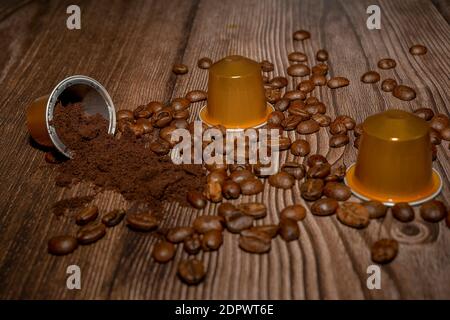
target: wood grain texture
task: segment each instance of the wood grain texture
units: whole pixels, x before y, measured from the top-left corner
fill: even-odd
[[[344,227],[333,217],[318,218],[309,214],[301,224],[301,240],[289,243],[276,239],[269,254],[260,256],[244,253],[237,246],[237,236],[226,233],[221,251],[200,254],[208,270],[206,281],[196,287],[187,287],[176,278],[177,261],[186,255],[179,247],[174,261],[166,265],[156,264],[149,255],[157,237],[133,232],[122,226],[113,229],[96,245],[80,248],[70,256],[55,258],[46,253],[46,240],[53,235],[77,230],[69,218],[55,218],[49,210],[57,199],[92,193],[88,185],[82,184],[68,190],[54,187],[55,170],[44,162],[42,152],[30,147],[25,126],[25,106],[35,98],[48,93],[59,81],[72,74],[84,74],[93,77],[106,86],[118,109],[131,108],[151,100],[168,101],[193,89],[207,89],[207,71],[196,68],[196,62],[202,55],[217,60],[228,54],[241,54],[257,60],[268,59],[275,64],[274,75],[286,75],[287,54],[295,50],[304,51],[312,63],[316,50],[326,48],[330,53],[330,74],[349,77],[351,86],[333,91],[323,87],[313,93],[327,105],[329,116],[348,114],[360,122],[369,115],[393,107],[406,110],[427,106],[438,112],[449,114],[450,26],[431,2],[423,0],[395,1],[336,1],[332,0],[284,1],[154,1],[79,1],[82,12],[82,30],[70,31],[65,28],[67,2],[24,1],[20,3],[1,3],[0,34],[4,45],[0,55],[0,174],[0,298],[113,299],[387,299],[450,299],[450,231],[442,224],[431,225],[418,218],[409,225],[401,224],[391,218],[372,222],[368,228],[360,231]],[[378,85],[363,84],[358,80],[365,71],[376,68],[377,61],[385,56],[397,59],[397,68],[380,72],[383,78],[390,76],[417,89],[418,98],[410,102],[403,102],[380,90]],[[392,264],[382,267],[382,290],[368,290],[366,269],[371,264],[369,248],[374,241],[385,236],[397,238],[401,243],[399,256]],[[263,223],[278,222],[278,212],[287,205],[303,202],[297,185],[290,191],[275,190],[265,182],[264,193],[243,197],[238,201],[264,201],[270,210]],[[331,162],[350,164],[356,160],[355,148],[328,149],[328,132],[322,128],[320,133],[304,137],[311,143],[313,153],[325,154]],[[199,211],[169,203],[164,226],[187,225],[199,214],[216,214],[216,204]],[[438,147],[438,159],[433,165],[444,178],[444,188],[439,198],[450,206],[450,154],[447,142]],[[66,290],[66,267],[71,264],[78,264],[82,271],[82,291]],[[371,31],[366,28],[366,6],[378,3],[382,9],[382,29]],[[103,212],[126,204],[121,197],[110,191],[97,196],[96,202]],[[300,27],[311,31],[311,39],[302,43],[292,43],[292,33]],[[182,62],[190,66],[190,73],[177,78],[169,72],[174,62]],[[428,46],[428,55],[411,57],[407,49],[416,42]],[[283,152],[281,160],[304,160]]]

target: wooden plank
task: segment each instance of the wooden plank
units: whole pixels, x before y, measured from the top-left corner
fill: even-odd
[[[81,31],[65,31],[65,5],[54,2],[50,6],[28,3],[0,22],[0,31],[7,36],[8,55],[0,55],[1,75],[0,115],[2,135],[12,138],[1,140],[0,165],[3,181],[0,187],[0,296],[8,298],[225,299],[449,298],[450,232],[442,225],[428,225],[418,218],[410,227],[416,234],[408,236],[404,226],[389,217],[382,221],[373,221],[367,230],[358,231],[342,226],[334,217],[320,218],[309,215],[301,225],[301,240],[287,244],[277,238],[269,254],[260,256],[244,253],[237,247],[237,236],[228,234],[220,251],[200,255],[209,269],[206,281],[196,287],[187,287],[176,278],[177,261],[186,254],[178,249],[175,261],[163,266],[154,263],[149,256],[156,238],[117,227],[95,246],[81,248],[68,257],[56,258],[46,254],[46,239],[54,234],[75,230],[67,219],[56,220],[47,210],[56,199],[88,193],[88,188],[82,185],[70,190],[60,190],[53,186],[54,170],[44,164],[41,153],[29,147],[24,126],[24,105],[36,97],[46,93],[60,80],[69,75],[79,73],[91,75],[105,85],[119,108],[129,108],[150,100],[182,96],[191,89],[207,89],[207,72],[194,67],[198,58],[208,56],[215,60],[229,54],[241,54],[257,60],[268,59],[275,63],[275,75],[286,75],[287,54],[295,49],[307,52],[311,64],[316,49],[325,48],[329,51],[331,75],[347,76],[351,82],[349,87],[334,91],[322,88],[315,93],[327,106],[329,115],[349,114],[359,122],[369,115],[393,107],[409,110],[428,105],[437,112],[449,113],[449,26],[429,1],[278,1],[229,1],[225,3],[219,0],[194,2],[135,2],[81,3],[84,25]],[[394,71],[382,71],[382,77],[391,76],[417,88],[418,98],[410,102],[402,102],[379,90],[378,85],[364,85],[358,80],[362,73],[375,67],[378,59],[389,56],[397,60],[398,66]],[[371,291],[366,288],[367,266],[371,264],[369,246],[381,236],[393,236],[401,242],[400,255],[393,263],[382,268],[382,290]],[[243,197],[238,201],[264,201],[270,209],[265,222],[278,222],[278,211],[293,203],[303,203],[298,186],[288,191],[275,190],[266,184],[264,192],[258,196]],[[311,144],[313,152],[324,154],[333,162],[351,164],[357,157],[354,148],[328,149],[328,132],[322,128],[319,134],[306,137]],[[199,214],[214,214],[217,206],[211,205],[199,212],[170,203],[167,220],[172,224],[187,225]],[[445,185],[440,199],[450,206],[449,153],[447,144],[438,147],[438,160],[434,165],[444,178]],[[70,263],[81,266],[84,287],[79,291],[65,290],[66,268]],[[366,9],[369,4],[379,4],[382,10],[382,29],[371,31],[365,27]],[[99,196],[96,203],[105,210],[124,204],[120,197],[108,192]],[[191,67],[190,74],[175,79],[170,73],[171,64],[182,61]],[[292,43],[292,32],[300,28],[310,30],[313,38],[303,43]],[[408,47],[415,42],[428,46],[429,53],[421,58],[408,55]],[[281,160],[303,160],[286,153]],[[97,19],[100,11],[104,19]]]

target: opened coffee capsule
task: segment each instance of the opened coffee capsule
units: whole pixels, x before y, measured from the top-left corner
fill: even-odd
[[[399,110],[390,110],[368,117],[363,124],[363,130],[356,164],[350,166],[347,172],[345,181],[350,187],[355,195],[363,199],[377,200],[389,205],[399,202],[407,202],[413,205],[421,203],[435,197],[442,188],[442,180],[439,174],[432,167],[432,158],[428,123],[411,113]]]
[[[39,144],[48,147],[55,147],[67,157],[71,157],[70,151],[63,143],[58,136],[55,129],[52,124],[53,114],[54,109],[57,103],[61,103],[62,107],[69,103],[82,102],[86,113],[93,115],[99,114],[109,121],[108,134],[114,134],[116,122],[114,105],[107,91],[100,83],[93,79],[86,76],[76,75],[65,79],[58,84],[53,90],[51,94],[38,98],[29,105],[27,109],[27,122],[28,130],[32,138]]]
[[[200,119],[208,125],[222,125],[228,129],[242,129],[261,126],[266,123],[268,115],[273,111],[273,107],[266,101],[260,64],[245,57],[235,55],[226,57],[212,65],[209,71],[207,106],[203,107],[200,113]]]

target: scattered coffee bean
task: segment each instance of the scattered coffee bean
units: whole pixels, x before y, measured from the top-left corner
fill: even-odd
[[[230,179],[235,182],[239,184],[246,180],[254,178],[254,174],[250,171],[246,169],[242,170],[240,170],[232,172],[230,176]]]
[[[306,211],[305,207],[299,204],[296,204],[285,207],[280,213],[280,220],[287,219],[291,219],[296,221],[300,221],[304,219],[306,216]]]
[[[223,183],[222,188],[223,197],[226,199],[235,199],[239,198],[241,191],[240,185],[237,183],[231,180],[227,180]]]
[[[286,77],[278,76],[273,78],[269,81],[269,83],[270,85],[275,88],[280,89],[285,87],[288,85],[288,81]]]
[[[324,61],[328,60],[328,52],[326,50],[322,49],[321,49],[317,51],[316,55],[316,59],[319,61]]]
[[[202,209],[206,207],[207,201],[206,197],[201,193],[201,192],[192,190],[187,192],[187,200],[191,206],[197,209]]]
[[[305,178],[306,173],[306,169],[304,165],[296,162],[285,162],[282,166],[281,171],[287,173],[293,177],[294,179],[299,180],[303,179],[304,176]]]
[[[397,81],[391,78],[386,78],[388,79],[383,80],[381,84],[381,89],[386,92],[392,92],[397,85]]]
[[[370,222],[368,210],[365,207],[358,203],[352,202],[345,202],[340,205],[336,211],[338,220],[342,223],[348,226],[355,228],[363,228],[368,226]]]
[[[351,190],[349,187],[342,183],[334,182],[327,182],[323,190],[323,194],[329,198],[333,198],[339,201],[344,201],[348,200],[351,196]]]
[[[447,127],[445,128],[440,131],[440,135],[443,140],[450,141],[450,127]]]
[[[279,231],[279,233],[283,240],[287,242],[293,241],[298,239],[300,235],[300,229],[299,229],[297,221],[292,219],[287,218],[280,220]]]
[[[199,234],[195,233],[183,240],[183,250],[187,253],[191,255],[194,255],[200,252],[202,245],[201,238]]]
[[[244,233],[248,231],[261,232],[264,234],[265,234],[270,238],[275,238],[278,234],[279,226],[274,224],[270,224],[272,225],[264,225],[256,226],[246,230],[241,231],[241,235],[245,235]]]
[[[327,86],[332,89],[340,88],[343,87],[348,86],[350,82],[349,81],[347,78],[343,77],[334,77],[330,79],[329,79],[327,83]]]
[[[305,135],[314,133],[318,131],[319,131],[320,127],[318,123],[315,121],[311,119],[309,120],[303,121],[299,123],[296,129],[299,134],[303,134]]]
[[[274,69],[274,64],[269,61],[265,60],[264,60],[260,63],[262,71],[265,72],[272,72]]]
[[[217,230],[222,231],[223,229],[223,218],[219,216],[204,215],[196,218],[193,223],[193,227],[195,231],[201,234],[203,234],[209,231],[213,230]]]
[[[201,261],[194,259],[185,260],[181,261],[178,267],[178,274],[181,279],[185,282],[190,285],[196,285],[201,282],[204,278],[206,274],[203,264]]]
[[[362,203],[362,204],[368,211],[370,219],[376,219],[380,218],[385,217],[387,212],[387,208],[384,204],[379,201],[373,200]]]
[[[179,243],[190,237],[194,234],[194,229],[191,227],[174,227],[167,232],[166,237],[167,240],[173,243]]]
[[[102,219],[102,223],[107,227],[113,227],[117,225],[122,221],[125,216],[126,213],[125,210],[121,209],[115,209],[106,214]]]
[[[228,216],[225,219],[226,223],[226,227],[230,233],[240,233],[241,231],[249,228],[252,227],[254,219],[251,216],[243,214],[239,212],[238,213]]]
[[[379,81],[380,79],[380,74],[375,71],[369,71],[365,73],[361,76],[361,81],[364,83],[375,83]]]
[[[305,93],[298,90],[293,90],[291,91],[286,91],[286,92],[283,96],[283,98],[287,99],[291,101],[296,100],[304,100],[306,99],[306,95]]]
[[[204,251],[209,251],[218,250],[222,244],[223,242],[223,236],[222,231],[216,230],[212,230],[207,232],[203,235],[202,242],[202,247]]]
[[[308,179],[303,183],[302,183],[300,187],[301,195],[305,200],[312,201],[318,200],[322,195],[324,184],[323,180],[321,179]]]
[[[259,193],[263,191],[264,187],[264,186],[260,180],[256,178],[251,178],[253,179],[248,179],[243,181],[240,185],[242,194],[245,195],[254,195]]]
[[[333,121],[330,125],[330,133],[333,135],[346,135],[347,131],[347,129],[344,123],[339,121]]]
[[[324,63],[318,63],[312,67],[312,74],[315,75],[320,75],[325,76],[328,72],[328,66]]]
[[[66,255],[71,253],[77,249],[78,245],[77,239],[74,237],[67,235],[64,235],[60,236],[56,236],[51,238],[48,242],[48,251],[50,254],[57,255]]]
[[[266,99],[269,103],[274,104],[281,99],[281,93],[280,89],[272,88],[270,88],[265,90],[265,95]]]
[[[159,223],[157,218],[150,212],[146,213],[142,213],[140,214],[136,213],[128,214],[127,217],[126,221],[128,226],[132,229],[139,231],[145,231],[143,232],[155,230],[158,227]]]
[[[305,62],[309,59],[307,59],[307,55],[301,52],[293,52],[288,55],[288,60],[292,62]]]
[[[371,249],[371,258],[373,262],[381,264],[385,264],[391,262],[397,256],[398,252],[399,246],[397,241],[393,239],[381,239],[374,243]]]
[[[448,127],[449,127],[450,123],[449,117],[446,115],[441,113],[439,114],[434,115],[430,122],[430,127],[440,132],[441,131]]]
[[[393,93],[394,97],[395,97],[401,100],[408,101],[413,100],[416,96],[416,92],[410,87],[403,85],[398,85],[394,88]]]
[[[297,63],[299,64],[294,64],[290,65],[287,69],[287,74],[293,77],[302,77],[306,76],[310,74],[310,69],[307,65],[302,63]]]
[[[302,80],[297,86],[297,90],[299,90],[305,93],[306,94],[312,92],[315,88],[315,84],[310,80]]]
[[[323,179],[330,174],[331,170],[331,165],[327,163],[319,163],[309,168],[309,169],[307,172],[308,179],[309,178],[318,178]]]
[[[285,118],[284,113],[280,111],[273,111],[269,116],[267,120],[267,123],[276,125],[280,125]]]
[[[286,99],[287,98],[283,98],[276,102],[276,104],[274,106],[275,110],[282,112],[286,111],[289,106],[290,100]]]
[[[208,182],[206,185],[204,193],[205,197],[212,202],[215,203],[221,202],[223,198],[222,193],[222,187],[220,183],[218,182]]]
[[[171,112],[168,111],[163,109],[155,114],[152,118],[152,124],[153,126],[158,128],[162,128],[168,125],[169,125],[173,118]]]
[[[181,111],[186,109],[190,106],[191,102],[187,97],[181,98],[183,97],[181,97],[173,99],[170,105],[172,109],[172,111]],[[196,96],[197,94],[197,90],[195,90],[188,93],[187,96],[190,95]]]
[[[199,59],[197,64],[199,68],[204,69],[209,69],[213,63],[213,62],[210,58],[204,57],[200,59]]]
[[[154,260],[160,263],[166,263],[173,259],[175,252],[175,247],[172,243],[165,241],[161,241],[155,245],[152,252],[152,256]]]
[[[193,91],[189,91],[186,95],[186,99],[193,103],[206,100],[207,98],[207,92],[206,92],[202,90],[191,90]]]
[[[346,173],[347,167],[343,164],[336,167],[332,168],[331,174],[323,179],[327,182],[340,182],[344,180]]]
[[[418,44],[417,44],[410,47],[409,52],[413,55],[423,55],[427,53],[427,48],[425,46]]]
[[[394,217],[398,220],[402,222],[408,222],[413,221],[415,216],[413,208],[407,203],[396,203],[392,208],[392,213]]]
[[[313,154],[308,157],[307,162],[308,167],[312,167],[316,165],[327,163],[328,163],[327,159],[323,156],[319,154]]]
[[[323,75],[317,74],[313,74],[310,78],[310,79],[315,86],[323,86],[327,84],[327,80],[325,76]]]
[[[302,41],[310,38],[310,36],[311,36],[309,32],[305,30],[297,30],[299,31],[295,31],[293,35],[293,39],[297,41]]]
[[[304,157],[310,153],[310,145],[307,140],[302,139],[298,139],[291,144],[290,150],[293,155],[297,156]]]
[[[436,223],[446,218],[447,212],[445,205],[440,201],[436,200],[431,200],[421,205],[420,212],[422,219],[428,222],[431,222]]]
[[[121,120],[132,121],[134,120],[134,115],[133,111],[124,109],[122,110],[118,110],[116,114],[116,120],[119,121]]]
[[[271,248],[271,239],[268,237],[264,237],[264,235],[259,235],[254,233],[250,236],[245,236],[241,235],[239,238],[239,247],[243,250],[250,253],[256,253],[261,254],[269,252]]]
[[[323,198],[314,202],[312,206],[311,207],[311,211],[314,215],[321,216],[326,216],[334,214],[339,206],[338,201],[332,198]]]
[[[347,134],[338,134],[330,137],[329,143],[330,147],[335,148],[343,147],[344,146],[348,144],[350,140]]]
[[[151,114],[152,116],[152,111],[146,106],[148,105],[140,105],[134,110],[133,114],[136,119],[143,118],[150,118]]]
[[[175,64],[172,69],[173,73],[177,75],[182,75],[188,73],[188,67],[186,65],[182,64]]]
[[[265,217],[267,213],[267,211],[266,207],[264,203],[252,202],[248,202],[250,203],[240,203],[237,208],[243,213],[255,219],[260,219]]]
[[[318,113],[319,114],[313,114],[311,117],[312,120],[316,121],[319,125],[321,127],[326,127],[330,125],[331,123],[331,118],[327,115],[322,114]]]
[[[160,141],[155,141],[151,143],[150,143],[149,147],[151,151],[160,156],[168,154],[170,150],[170,144],[163,140],[158,140]]]
[[[77,240],[79,244],[85,245],[93,243],[99,240],[105,236],[106,232],[106,228],[104,224],[100,223],[91,223],[85,226],[84,226],[78,230],[77,235]]]
[[[142,127],[143,133],[144,134],[145,134],[149,133],[153,131],[153,127],[152,123],[150,119],[143,118],[139,118],[141,119],[136,120],[136,124]]]
[[[286,172],[280,172],[270,176],[268,181],[270,185],[276,188],[287,189],[289,189],[294,185],[295,181],[294,177],[289,174]]]
[[[98,207],[96,206],[90,206],[83,209],[79,212],[77,214],[75,218],[76,222],[76,224],[80,225],[84,225],[90,222],[95,220],[98,216]]]
[[[379,60],[378,64],[378,68],[383,69],[391,69],[396,67],[396,61],[393,59],[389,58],[386,58]]]

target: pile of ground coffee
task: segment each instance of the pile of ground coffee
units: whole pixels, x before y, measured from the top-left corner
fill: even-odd
[[[89,115],[85,113],[81,104],[77,103],[65,106],[57,105],[54,114],[53,123],[58,135],[65,145],[69,147],[73,154],[73,158],[61,164],[56,182],[57,186],[66,187],[84,181],[90,182],[104,190],[113,190],[122,194],[126,200],[147,204],[150,208],[159,209],[164,201],[176,201],[183,205],[186,204],[186,191],[191,190],[202,191],[206,181],[205,173],[202,165],[175,165],[168,156],[158,156],[147,147],[150,141],[143,138],[138,138],[128,129],[118,138],[107,133],[108,123],[101,115]]]

